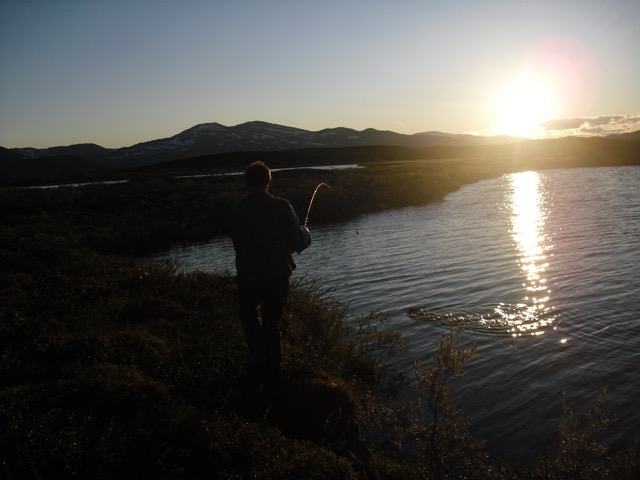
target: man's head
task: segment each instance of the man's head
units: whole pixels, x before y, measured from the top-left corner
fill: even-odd
[[[248,166],[245,172],[245,181],[247,187],[255,189],[267,189],[271,182],[271,172],[268,166],[263,161],[256,161]]]

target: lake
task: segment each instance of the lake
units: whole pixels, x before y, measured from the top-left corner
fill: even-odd
[[[607,406],[615,417],[608,438],[615,446],[628,442],[640,429],[640,334],[640,167],[564,169],[515,173],[465,186],[437,203],[369,214],[344,224],[312,228],[313,246],[297,257],[296,277],[312,276],[337,299],[348,305],[350,316],[381,310],[410,343],[410,353],[392,366],[409,373],[413,358],[431,358],[437,338],[448,331],[447,320],[452,316],[465,318],[467,326],[462,340],[476,343],[479,355],[465,364],[465,379],[455,387],[460,404],[473,421],[473,432],[486,440],[488,449],[502,458],[518,460],[537,452],[545,439],[554,433],[561,417],[562,392],[566,390],[571,408],[579,412],[594,405],[602,388],[607,388]],[[168,255],[180,261],[185,270],[234,271],[231,240],[219,237],[207,244],[174,249]],[[329,190],[323,190],[315,201],[320,203]]]

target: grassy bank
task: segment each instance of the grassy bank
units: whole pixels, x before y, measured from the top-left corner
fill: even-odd
[[[224,232],[224,214],[245,192],[242,178],[238,176],[220,177],[183,178],[150,176],[115,185],[92,185],[83,187],[56,189],[0,189],[0,214],[7,218],[6,233],[11,236],[16,229],[22,237],[36,237],[50,231],[60,234],[72,233],[75,240],[98,251],[123,254],[142,255],[166,249],[175,244],[204,241]],[[278,172],[271,192],[290,200],[302,220],[305,216],[310,197],[318,183],[325,182],[331,186],[331,190],[318,195],[309,224],[317,224],[347,220],[361,214],[383,209],[424,203],[438,199],[460,186],[459,181],[447,174],[441,173],[430,165],[398,165],[374,166],[366,168],[341,171],[298,170]]]
[[[173,178],[156,172],[124,184],[57,189],[0,190],[0,354],[0,467],[3,478],[620,478],[633,476],[638,450],[610,453],[598,439],[598,432],[607,425],[602,403],[586,416],[572,413],[568,405],[556,442],[525,466],[505,466],[469,434],[469,421],[452,401],[452,390],[462,375],[464,361],[476,353],[457,344],[457,330],[439,340],[437,357],[416,363],[415,400],[392,410],[383,400],[393,393],[394,377],[379,362],[402,351],[403,340],[385,327],[384,320],[373,313],[345,324],[346,310],[310,281],[295,283],[285,320],[284,395],[274,402],[248,385],[245,375],[245,349],[235,310],[235,287],[230,277],[196,273],[179,273],[173,264],[153,264],[140,257],[174,244],[202,241],[222,232],[224,210],[244,193],[237,177]],[[515,169],[512,160],[466,158],[386,159],[367,168],[342,171],[287,171],[276,174],[273,193],[290,198],[303,219],[312,189],[322,180],[333,187],[318,198],[310,223],[314,224],[345,220],[365,212],[435,201],[463,184]]]

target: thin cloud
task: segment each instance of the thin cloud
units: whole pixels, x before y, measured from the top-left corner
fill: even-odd
[[[640,114],[632,115],[612,115],[593,117],[581,117],[549,119],[538,124],[543,127],[548,135],[581,135],[585,136],[618,134],[634,132],[640,130]]]

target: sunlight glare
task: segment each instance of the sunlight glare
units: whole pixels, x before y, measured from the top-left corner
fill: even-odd
[[[541,134],[545,130],[538,124],[544,120],[550,118],[554,110],[548,89],[542,82],[526,77],[502,92],[495,101],[495,113],[498,121],[493,125],[493,131],[498,134],[532,138]]]

